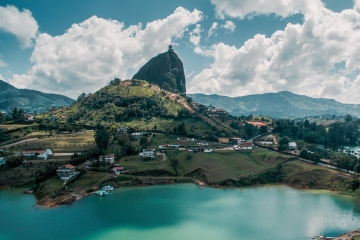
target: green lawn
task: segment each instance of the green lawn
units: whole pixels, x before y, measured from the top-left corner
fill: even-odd
[[[251,174],[257,174],[267,169],[275,167],[279,163],[290,157],[285,155],[275,154],[272,152],[261,150],[257,150],[256,152],[246,151],[214,151],[211,153],[200,152],[196,153],[185,151],[179,151],[175,150],[173,151],[168,151],[168,156],[172,159],[177,159],[179,163],[177,169],[181,175],[191,172],[199,168],[201,168],[209,181],[217,182],[226,179],[238,179],[242,176],[247,176]],[[187,155],[191,156],[190,160],[187,159]]]
[[[68,134],[55,134],[54,137],[45,136],[39,139],[31,140],[8,147],[7,149],[10,149],[14,151],[21,151],[25,149],[52,149],[54,153],[61,152],[70,152],[91,150],[95,148],[94,135],[94,131],[85,131],[81,132]]]
[[[176,174],[175,173],[171,165],[171,162],[168,160],[163,161],[161,156],[157,156],[154,160],[148,160],[144,161],[141,156],[130,156],[132,157],[127,157],[120,160],[117,163],[122,166],[125,167],[125,171],[126,170],[136,169],[138,171],[156,170],[160,170],[160,169],[168,171],[174,174]]]

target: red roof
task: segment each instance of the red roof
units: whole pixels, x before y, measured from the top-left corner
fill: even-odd
[[[113,170],[123,170],[125,168],[123,167],[114,167]]]
[[[24,149],[23,154],[36,153],[40,153],[38,154],[43,153],[47,152],[45,151],[47,150],[25,150]]]
[[[67,164],[63,166],[67,167],[65,168],[72,169],[76,167],[70,164]]]

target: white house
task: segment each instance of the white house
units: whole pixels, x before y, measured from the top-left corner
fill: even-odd
[[[142,152],[143,159],[154,159],[156,155],[155,153],[155,149],[143,149],[143,154]]]
[[[118,175],[123,171],[124,171],[124,167],[118,166],[116,167],[114,167],[113,170],[117,176]]]
[[[289,148],[289,150],[296,150],[297,145],[296,144],[295,142],[289,142],[288,146]]]
[[[75,175],[75,166],[74,166],[70,164],[66,164],[59,167],[56,171],[57,175],[61,178],[60,179],[65,181],[68,180]]]
[[[204,152],[209,153],[210,153],[214,150],[210,148],[206,148],[205,147]]]
[[[42,158],[47,159],[49,155],[52,155],[52,150],[50,149],[47,149],[43,150],[24,150],[22,153],[23,156],[36,156],[38,158]]]
[[[113,164],[114,162],[115,154],[110,154],[106,155],[102,155],[99,157],[99,161],[100,163],[104,162],[106,164]]]

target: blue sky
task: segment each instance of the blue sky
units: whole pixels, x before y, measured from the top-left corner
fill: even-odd
[[[131,78],[138,69],[152,57],[166,50],[169,43],[174,44],[175,51],[183,61],[187,78],[187,92],[195,93],[217,94],[231,96],[240,96],[268,92],[289,91],[314,97],[333,98],[341,102],[360,103],[360,72],[358,67],[360,62],[360,48],[354,44],[360,41],[360,1],[346,0],[303,0],[269,1],[265,3],[260,0],[183,0],[177,1],[157,0],[147,1],[141,0],[126,1],[106,0],[102,1],[86,0],[71,1],[37,0],[32,1],[14,0],[0,5],[0,78],[17,87],[62,94],[75,98],[83,92],[87,93],[94,92],[116,77],[123,79]]]

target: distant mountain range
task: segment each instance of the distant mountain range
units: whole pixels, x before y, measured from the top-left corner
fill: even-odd
[[[26,89],[18,89],[7,83],[1,80],[0,81],[0,111],[11,112],[15,107],[24,109],[25,112],[32,112],[36,111],[39,112],[43,112],[52,108],[53,107],[57,107],[68,106],[72,104],[74,100],[68,97],[62,95],[54,94],[43,93],[39,91]]]
[[[235,116],[248,115],[250,114],[255,115],[261,115],[273,117],[299,117],[319,115],[343,115],[350,114],[357,117],[360,116],[360,105],[354,104],[343,104],[332,99],[318,98],[313,98],[303,95],[299,95],[286,91],[275,93],[269,93],[252,95],[240,97],[231,97],[215,95],[195,94],[187,94],[194,100],[205,105],[211,105],[225,110],[230,114]]]

